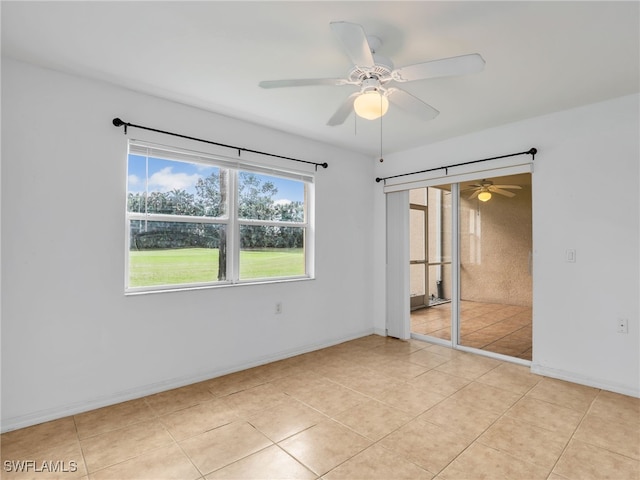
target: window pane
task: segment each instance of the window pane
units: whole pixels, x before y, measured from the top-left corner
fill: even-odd
[[[410,261],[424,261],[425,259],[426,248],[425,239],[425,225],[426,213],[424,210],[411,208],[410,213]]]
[[[130,225],[129,275],[129,287],[184,284],[219,281],[226,280],[226,226],[198,223],[160,222],[140,220],[131,220]]]
[[[304,208],[305,186],[304,182],[272,176],[240,171],[238,177],[238,212],[239,218],[245,219],[304,222]]]
[[[446,185],[441,187],[430,187],[427,189],[428,193],[428,243],[429,247],[428,252],[428,259],[429,263],[451,262],[451,234],[452,230],[451,221],[451,200],[450,186]]]
[[[300,276],[305,274],[304,234],[306,229],[299,227],[253,226],[240,226],[240,278],[244,280],[248,279],[277,277]]]
[[[221,217],[226,215],[227,209],[228,171],[214,166],[162,159],[137,155],[129,155],[128,168],[128,197],[127,208],[129,212],[156,214]]]
[[[420,296],[420,297],[424,297],[425,293],[425,264],[410,264],[410,294],[412,298]]]

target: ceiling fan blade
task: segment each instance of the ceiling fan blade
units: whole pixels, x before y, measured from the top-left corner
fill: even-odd
[[[367,40],[366,35],[362,26],[357,24],[340,21],[330,23],[330,27],[337,36],[341,43],[344,50],[351,61],[354,65],[362,67],[370,67],[374,66],[375,62],[372,55],[370,46]]]
[[[326,124],[329,126],[335,126],[343,124],[346,119],[353,110],[353,104],[355,100],[361,93],[356,91],[355,93],[351,94],[336,111]]]
[[[493,193],[495,193],[509,197],[511,197],[510,198],[515,196],[515,194],[506,190],[502,190],[499,188],[493,187],[489,187],[489,191]]]
[[[470,54],[426,62],[402,67],[393,71],[392,76],[395,81],[402,82],[441,77],[446,76],[461,75],[479,72],[483,70],[485,62],[480,54]]]
[[[335,78],[325,78],[323,79],[291,79],[279,80],[263,81],[259,82],[259,86],[266,89],[272,88],[293,87],[304,86],[327,85],[334,86],[345,85],[349,83],[349,81],[345,79]]]
[[[472,195],[468,197],[468,200],[471,200],[477,197],[479,194],[481,190],[476,190]]]
[[[522,187],[517,185],[494,185],[495,188],[508,189],[522,189]]]
[[[389,88],[386,92],[390,101],[402,109],[426,121],[432,120],[439,115],[439,111],[424,102],[411,94],[401,89],[395,88]]]

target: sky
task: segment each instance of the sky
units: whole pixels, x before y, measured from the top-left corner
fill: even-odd
[[[176,189],[185,190],[189,193],[195,194],[195,185],[199,178],[204,178],[215,172],[217,173],[218,168],[206,165],[159,159],[150,157],[148,162],[149,192],[157,191],[166,192]],[[291,201],[304,201],[304,187],[303,182],[276,177],[257,174],[260,178],[273,182],[279,191],[273,199],[278,203],[287,203]],[[132,154],[129,158],[128,165],[128,192],[133,193],[144,192],[146,188],[145,184],[146,170],[146,157]]]

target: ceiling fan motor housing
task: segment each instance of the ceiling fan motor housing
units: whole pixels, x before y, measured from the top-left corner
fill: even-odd
[[[364,93],[372,91],[376,91],[380,90],[381,84],[377,77],[371,77],[370,78],[366,78],[362,81],[361,88],[361,92]]]
[[[375,64],[372,66],[355,66],[349,74],[349,81],[356,83],[364,82],[366,79],[375,78],[382,84],[386,83],[392,79],[391,74],[394,68],[393,64],[390,59],[373,53]]]

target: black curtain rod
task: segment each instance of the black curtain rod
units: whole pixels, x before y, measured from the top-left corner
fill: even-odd
[[[419,171],[401,174],[380,178],[381,177],[376,178],[376,182],[385,181],[388,179],[411,175],[420,173],[424,173],[439,170],[445,170],[445,174],[448,175],[448,169],[454,167],[478,163],[493,160],[515,156],[528,154],[532,155],[532,160],[534,160],[537,152],[537,148],[532,148],[527,151],[510,154],[488,158],[477,160],[459,163],[441,167],[437,167]]]
[[[247,152],[298,162],[314,165],[317,172],[319,166],[325,168],[329,167],[327,163],[318,163],[269,153],[230,145],[180,134],[161,130],[125,122],[119,118],[114,118],[112,122],[114,126],[119,127],[124,126],[124,134],[127,135],[127,128],[130,127],[142,129],[155,132],[192,140],[232,149],[237,150],[239,157],[241,152]]]

